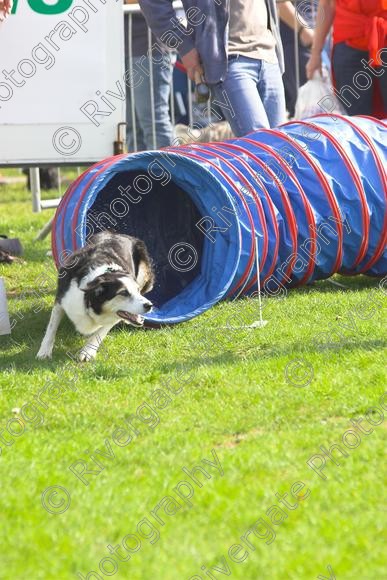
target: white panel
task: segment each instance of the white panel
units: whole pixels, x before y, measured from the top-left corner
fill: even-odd
[[[61,164],[96,161],[113,154],[113,142],[116,138],[118,123],[125,120],[125,100],[123,25],[122,0],[14,0],[16,6],[15,11],[0,27],[0,164],[24,165],[50,163]],[[97,107],[107,115],[94,115],[94,124],[80,108],[89,100],[94,101]],[[46,11],[53,7],[62,12],[55,14],[38,14],[36,10]],[[110,105],[100,99],[104,96],[108,98]],[[90,105],[89,109],[91,113],[95,109]]]

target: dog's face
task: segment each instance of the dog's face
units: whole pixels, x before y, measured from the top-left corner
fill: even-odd
[[[84,291],[86,307],[91,310],[95,317],[117,317],[134,326],[142,326],[144,322],[142,315],[148,313],[152,308],[152,303],[147,299],[141,295],[139,286],[136,280],[131,275],[125,275],[121,272],[109,272],[99,276],[89,283]]]

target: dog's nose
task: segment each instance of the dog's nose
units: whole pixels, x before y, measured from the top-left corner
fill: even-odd
[[[144,303],[144,308],[146,312],[148,312],[152,309],[153,305],[151,302],[146,302],[148,303]]]

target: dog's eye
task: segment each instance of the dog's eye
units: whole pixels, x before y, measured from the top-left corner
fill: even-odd
[[[124,291],[119,292],[119,295],[127,297],[130,295],[128,291],[126,290],[122,290]]]

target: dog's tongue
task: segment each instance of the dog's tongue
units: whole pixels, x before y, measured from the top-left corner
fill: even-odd
[[[136,326],[142,326],[144,322],[144,318],[140,315],[130,313],[126,311],[121,310],[117,312],[117,315],[124,319],[125,320]]]

